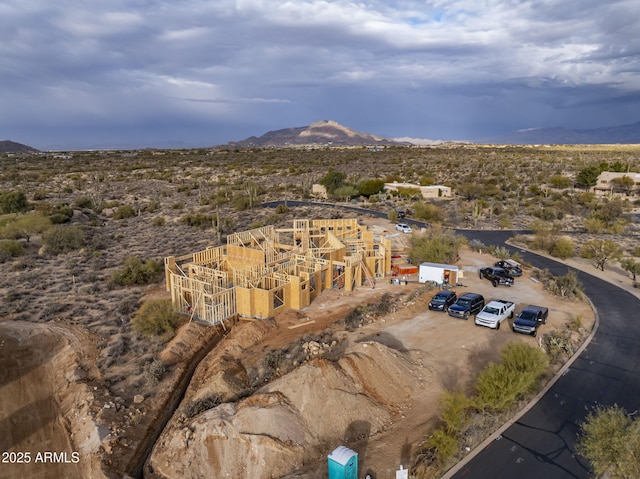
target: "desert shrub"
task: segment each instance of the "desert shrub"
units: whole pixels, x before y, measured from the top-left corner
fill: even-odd
[[[29,208],[28,202],[25,193],[21,191],[0,191],[0,214],[18,213],[25,211]]]
[[[546,369],[548,363],[545,353],[537,348],[522,344],[513,344],[506,345],[501,354],[501,360],[499,364],[492,363],[479,374],[475,384],[476,396],[473,401],[480,410],[489,409],[499,411],[508,407],[515,401],[534,387]]]
[[[418,202],[413,204],[414,216],[418,219],[429,222],[441,222],[444,218],[444,211],[437,206],[431,203],[426,203]]]
[[[352,310],[340,320],[339,319],[338,323],[343,324],[348,331],[354,331],[359,327],[363,325],[365,317],[366,311],[366,306],[360,305]]]
[[[567,326],[569,330],[575,332],[579,332],[584,327],[583,324],[583,315],[581,314],[575,314],[568,323]]]
[[[180,317],[173,309],[171,300],[165,299],[157,299],[144,302],[132,320],[132,327],[138,333],[150,337],[159,337],[164,340],[167,341],[173,337],[180,322]]]
[[[162,266],[154,260],[150,259],[143,262],[139,257],[129,257],[125,259],[123,267],[112,275],[111,279],[116,284],[124,286],[143,285],[153,283],[158,280],[159,274],[162,270]]]
[[[268,376],[276,375],[284,366],[287,360],[287,354],[288,354],[286,349],[276,349],[268,351],[262,359],[261,364],[265,375]]]
[[[0,262],[4,262],[10,259],[18,257],[24,255],[24,249],[23,245],[19,241],[13,240],[0,240]]]
[[[43,243],[46,249],[47,253],[54,255],[65,253],[81,248],[84,244],[85,239],[83,229],[77,226],[68,227],[57,225],[47,230],[43,235]]]
[[[284,214],[290,211],[290,208],[287,206],[283,204],[281,204],[276,207],[275,212],[278,214]]]
[[[16,239],[25,238],[29,243],[31,236],[43,233],[51,226],[50,219],[38,213],[31,213],[20,217],[8,223],[3,230],[0,230],[0,235],[8,239]]]
[[[572,258],[575,254],[575,243],[571,238],[567,237],[561,237],[554,243],[550,251],[550,255],[563,259]]]
[[[233,206],[236,211],[244,211],[249,209],[251,204],[251,198],[247,195],[241,194],[233,197],[233,203],[232,201]]]
[[[162,378],[166,372],[166,366],[161,360],[154,359],[146,365],[145,370],[145,377],[148,383],[153,386],[160,382]]]
[[[499,259],[509,259],[511,256],[511,254],[507,248],[499,246],[495,246],[491,245],[488,249],[489,254]]]
[[[131,218],[136,216],[136,213],[133,207],[129,205],[125,205],[118,207],[114,213],[113,214],[113,218],[116,219],[124,219]]]
[[[549,179],[549,183],[554,187],[559,189],[568,188],[572,185],[572,180],[566,176],[559,174],[555,174],[557,175],[552,175]]]
[[[554,276],[546,269],[533,269],[531,275],[536,279],[542,282],[546,289],[556,295],[570,299],[579,299],[584,296],[582,283],[578,280],[577,275],[574,271],[570,270],[563,276]]]
[[[215,394],[213,394],[204,398],[198,399],[191,402],[186,405],[183,411],[184,415],[188,418],[192,418],[205,411],[213,408],[221,404],[221,400],[219,396]]]
[[[215,223],[214,217],[211,215],[203,213],[189,213],[184,215],[180,218],[180,222],[188,226],[204,229],[213,227]]]
[[[502,410],[511,405],[524,390],[527,383],[521,375],[507,368],[500,364],[492,363],[478,375],[475,386],[476,396],[474,400],[475,406],[480,410],[488,409],[498,411]]]
[[[528,374],[532,375],[532,385],[544,372],[548,364],[547,358],[543,351],[535,347],[520,343],[512,343],[505,346],[501,352],[501,364],[514,371],[524,374]]]
[[[570,337],[570,333],[567,331],[554,331],[554,332],[544,335],[542,342],[543,347],[549,356],[552,363],[564,362],[574,354],[574,349]]]
[[[443,429],[436,429],[432,435],[426,440],[426,446],[434,452],[440,465],[444,464],[456,454],[458,450],[458,439],[455,434],[452,434]]]
[[[451,434],[459,434],[464,427],[468,419],[468,409],[470,405],[470,400],[464,393],[446,391],[443,395],[440,400],[441,411],[439,419],[441,420],[446,431]]]
[[[624,408],[615,405],[610,407],[600,406],[594,408],[580,425],[581,431],[576,444],[576,451],[588,459],[594,472],[594,477],[607,477],[613,479],[634,479],[640,477],[640,463],[638,459],[640,452],[640,420],[631,413],[627,412]]]
[[[375,303],[371,304],[371,310],[373,314],[379,315],[383,315],[388,314],[394,310],[395,303],[390,293],[384,293],[380,299],[380,300]]]
[[[424,262],[430,262],[448,264],[455,263],[459,258],[459,249],[463,242],[461,237],[452,233],[443,231],[436,231],[426,236],[413,235],[411,239],[412,246],[409,252],[409,254],[414,264],[420,264]]]
[[[152,224],[153,226],[160,227],[165,225],[166,223],[166,221],[164,217],[157,217],[153,219]]]
[[[93,204],[93,201],[88,197],[77,197],[74,201],[73,203],[75,207],[83,209],[87,209],[92,208]]]
[[[56,205],[52,210],[49,219],[53,224],[61,224],[69,222],[73,216],[73,210],[70,206],[66,205]]]
[[[599,218],[591,217],[583,221],[583,225],[587,233],[594,234],[598,234],[603,231],[605,227],[605,223]]]
[[[471,250],[480,252],[484,251],[486,252],[488,248],[482,241],[476,239],[469,241],[469,247]]]

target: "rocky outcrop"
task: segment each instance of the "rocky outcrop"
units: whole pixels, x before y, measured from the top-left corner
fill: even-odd
[[[232,403],[223,403],[190,419],[176,415],[157,443],[148,464],[154,472],[147,477],[249,477],[257,479],[279,477],[299,469],[306,463],[317,461],[339,444],[360,440],[380,433],[392,422],[394,412],[406,405],[428,372],[412,360],[409,353],[402,353],[375,342],[351,344],[339,359],[333,361],[323,358],[312,359],[288,374],[265,385],[248,398]]]

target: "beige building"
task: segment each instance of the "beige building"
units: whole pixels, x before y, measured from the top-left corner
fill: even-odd
[[[631,194],[638,194],[640,191],[640,173],[630,172],[622,173],[624,172],[611,172],[603,171],[598,177],[596,185],[593,188],[596,194],[604,195],[612,193],[621,193],[620,189],[616,187],[615,182],[612,182],[612,180],[625,177],[625,176],[630,178],[634,181],[634,185],[631,188]]]
[[[322,199],[327,199],[328,195],[327,190],[325,186],[320,184],[313,184],[312,186],[312,190],[311,194],[315,197]]]
[[[336,219],[332,220],[294,220],[291,228],[277,229],[270,226],[237,233],[228,236],[226,245],[178,257],[172,256],[165,258],[165,271],[166,289],[170,292],[174,309],[195,319],[217,324],[234,317],[269,318],[288,308],[299,310],[305,308],[326,288],[339,288],[349,291],[365,284],[374,288],[376,278],[383,278],[391,270],[391,244],[388,238],[378,237],[355,219]]]
[[[395,183],[385,183],[385,190],[390,191],[396,191],[400,188],[407,188],[416,189],[420,191],[424,199],[451,197],[452,191],[450,187],[442,185],[437,185],[423,186],[415,184],[393,182]]]

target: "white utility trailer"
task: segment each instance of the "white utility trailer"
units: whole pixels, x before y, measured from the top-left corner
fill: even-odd
[[[462,277],[462,273],[456,265],[451,265],[425,262],[420,264],[419,269],[419,276],[418,281],[421,283],[432,281],[438,284],[438,285],[449,284],[455,285]]]

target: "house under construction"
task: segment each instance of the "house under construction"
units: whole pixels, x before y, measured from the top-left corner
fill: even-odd
[[[376,278],[382,278],[391,270],[391,244],[388,238],[376,235],[353,219],[311,220],[293,220],[292,227],[280,229],[269,226],[229,235],[225,246],[207,248],[206,250],[178,257],[172,256],[165,258],[166,288],[170,291],[174,310],[215,325],[233,317],[268,318],[285,309],[303,309],[326,288],[339,288],[349,291],[365,284],[373,288]]]

